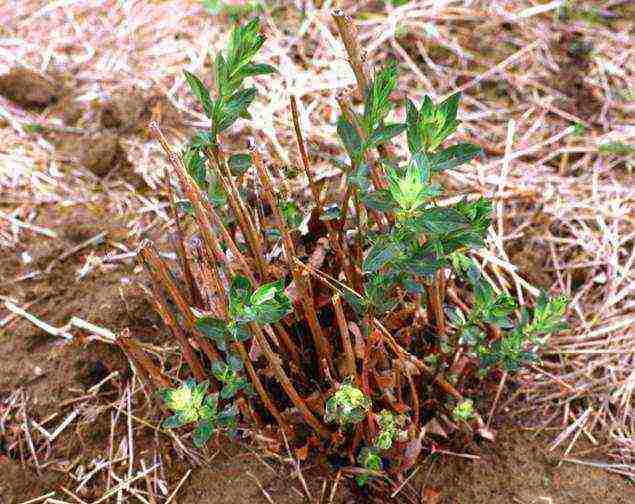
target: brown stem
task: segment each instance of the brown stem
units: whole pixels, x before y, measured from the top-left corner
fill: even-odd
[[[152,121],[150,128],[162,146],[185,194],[194,207],[194,213],[208,256],[214,257],[220,262],[226,265],[229,270],[233,272],[238,268],[252,281],[256,283],[250,267],[217,214],[206,199],[201,197],[200,192],[185,167],[181,158],[172,151],[158,125]],[[217,226],[236,260],[230,262],[223,251],[211,225]]]
[[[152,282],[152,289],[155,308],[170,331],[181,347],[185,361],[187,362],[194,375],[198,381],[203,381],[208,378],[200,361],[178,323],[159,287],[157,282]]]
[[[286,351],[291,359],[298,368],[302,367],[301,363],[301,359],[299,350],[286,330],[281,323],[277,323],[273,325]]]
[[[353,20],[341,9],[337,9],[332,12],[332,16],[336,23],[339,32],[349,57],[349,63],[355,74],[358,85],[358,90],[359,96],[363,99],[370,82],[369,72],[366,63],[366,58],[364,53],[359,44],[357,30]]]
[[[311,191],[317,206],[318,218],[322,212],[319,192],[310,168],[310,163],[306,149],[300,126],[296,100],[294,96],[290,96],[292,115],[297,142],[305,172],[308,178]],[[342,266],[349,282],[354,281],[354,276],[352,268],[345,252],[346,244],[345,239],[340,242],[339,235],[334,229],[331,221],[325,221],[325,225],[329,238],[339,262]]]
[[[117,338],[117,343],[124,351],[129,358],[132,357],[131,362],[135,363],[138,371],[146,378],[151,378],[150,382],[159,388],[167,388],[171,386],[171,382],[153,362],[148,357],[138,345],[134,339],[130,337],[130,331],[126,327]]]
[[[238,352],[253,385],[260,398],[265,406],[269,411],[279,425],[286,433],[290,433],[291,429],[287,422],[285,421],[277,407],[275,406],[261,382],[246,350],[242,342],[236,342],[232,345]]]
[[[224,156],[218,147],[211,148],[211,156],[214,160],[217,168],[217,174],[228,197],[228,201],[237,220],[240,228],[255,261],[259,271],[261,279],[266,278],[266,273],[267,269],[264,260],[264,255],[262,251],[262,244],[260,241],[251,216],[244,203],[227,165]]]
[[[252,158],[259,174],[260,180],[264,190],[264,195],[270,205],[277,227],[283,236],[283,250],[284,258],[292,274],[299,291],[304,314],[309,325],[318,356],[318,362],[325,358],[332,369],[332,361],[327,342],[320,327],[309,282],[299,272],[293,261],[295,250],[292,240],[274,196],[274,192],[271,181],[259,153],[256,148],[252,146],[251,150]]]
[[[328,439],[330,436],[330,432],[323,423],[318,420],[310,410],[303,399],[298,393],[282,367],[280,358],[275,354],[271,348],[260,327],[255,323],[250,323],[250,328],[257,342],[271,366],[274,373],[280,384],[294,405],[302,414],[306,422],[318,432],[323,438]]]
[[[202,297],[194,278],[190,266],[184,241],[184,234],[181,227],[178,209],[177,209],[169,172],[166,171],[165,179],[170,203],[169,207],[171,215],[175,223],[177,239],[176,253],[180,260],[181,266],[185,276],[186,281],[189,287],[193,306],[202,307]]]
[[[259,378],[247,351],[243,343],[239,341],[235,341],[232,346],[237,352],[242,360],[248,375],[255,389],[263,403],[283,430],[290,433],[290,428],[283,418],[277,407],[273,403],[262,383]],[[217,267],[214,265],[207,269],[206,276],[209,277],[211,287],[215,292],[218,303],[218,311],[222,317],[227,317],[228,313],[228,305],[226,293],[222,286],[222,284]]]
[[[415,420],[415,424],[418,425],[420,418],[420,404],[419,400],[418,395],[414,381],[410,372],[406,368],[405,372],[409,383],[412,397],[412,406],[414,414],[413,417]]]
[[[185,321],[187,329],[192,335],[198,346],[212,362],[220,359],[217,352],[208,340],[203,337],[196,327],[196,320],[187,302],[176,285],[167,267],[151,244],[146,240],[140,246],[139,252],[155,282],[161,284],[171,296],[178,308]]]
[[[346,319],[340,296],[337,294],[333,296],[332,300],[334,307],[339,329],[346,361],[347,375],[353,377],[355,382],[357,382],[357,371],[355,357],[350,338]]]
[[[426,285],[428,297],[427,301],[430,314],[433,318],[437,329],[437,336],[440,342],[446,342],[446,332],[445,315],[443,309],[443,303],[445,296],[445,278],[443,270],[437,271],[433,280],[431,283]]]

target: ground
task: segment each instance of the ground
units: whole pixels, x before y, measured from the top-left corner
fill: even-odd
[[[148,121],[157,120],[177,144],[202,117],[179,78],[182,68],[210,68],[195,56],[219,45],[229,20],[225,13],[210,18],[197,0],[151,2],[135,16],[116,0],[50,8],[47,0],[23,0],[0,7],[0,73],[0,331],[0,504],[17,504],[54,492],[59,500],[93,502],[103,495],[107,482],[161,462],[150,481],[161,504],[175,491],[173,502],[184,504],[271,502],[282,504],[304,501],[301,483],[283,450],[268,456],[264,441],[246,437],[237,445],[220,439],[209,448],[199,468],[170,437],[155,430],[162,417],[151,391],[140,386],[118,346],[75,327],[70,342],[52,335],[5,308],[4,302],[14,303],[44,322],[61,328],[74,316],[116,333],[126,329],[151,350],[153,345],[169,348],[170,341],[143,289],[148,279],[134,258],[106,259],[134,251],[143,237],[156,241],[164,252],[172,250],[163,215],[165,158],[148,133]],[[630,377],[632,346],[615,349],[610,341],[627,337],[632,318],[633,210],[632,113],[632,7],[628,1],[600,7],[589,1],[535,15],[536,2],[458,2],[428,13],[427,2],[412,2],[396,11],[385,2],[344,2],[362,23],[362,35],[374,65],[395,56],[406,69],[402,80],[417,101],[431,90],[441,96],[467,84],[460,139],[484,146],[486,158],[474,174],[452,173],[447,186],[481,191],[501,202],[502,225],[497,237],[524,279],[575,299],[571,317],[576,335],[592,334],[598,346],[584,348],[608,360],[570,356],[562,373],[587,367],[598,392],[588,404],[566,396],[578,382],[539,382],[543,389],[533,397],[561,394],[546,416],[557,418],[541,435],[500,418],[498,444],[483,443],[476,461],[443,453],[428,457],[396,498],[396,502],[502,504],[634,503],[632,479],[571,462],[558,463],[562,449],[548,451],[553,440],[589,403],[603,419],[621,405],[622,437],[628,441],[633,398],[606,402]],[[261,95],[254,127],[241,127],[231,133],[231,141],[242,148],[245,135],[254,135],[277,164],[294,174],[294,149],[284,92],[296,93],[317,168],[329,174],[334,170],[319,155],[333,152],[336,93],[353,82],[341,49],[334,50],[327,7],[305,14],[295,5],[272,7],[266,20],[268,57],[282,69],[270,85],[255,81]],[[334,475],[324,461],[307,459],[301,469],[311,495],[328,503]],[[586,431],[569,456],[605,462],[615,440],[597,425],[599,446],[585,445]],[[331,502],[373,502],[364,493],[341,480]],[[77,414],[49,446],[32,422],[40,424],[50,433],[76,410]],[[77,489],[94,466],[109,457],[121,459]],[[34,443],[39,469],[22,434],[25,425]],[[475,84],[474,79],[511,57],[511,61]],[[134,446],[134,464],[127,466],[131,442]],[[50,46],[51,32],[64,44]],[[523,155],[503,160],[506,150]],[[133,390],[129,411],[125,391]],[[18,227],[10,216],[32,228]],[[572,134],[552,139],[571,127]],[[307,19],[303,37],[295,38]],[[89,390],[107,378],[96,393]],[[562,346],[573,352],[569,339]]]

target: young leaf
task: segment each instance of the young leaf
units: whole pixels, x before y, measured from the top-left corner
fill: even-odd
[[[252,165],[252,160],[251,155],[247,154],[234,154],[229,157],[228,162],[229,168],[231,172],[234,176],[240,176],[244,174]]]
[[[430,162],[433,172],[439,173],[445,170],[452,169],[465,163],[478,156],[483,156],[483,150],[478,146],[467,143],[459,143],[436,153],[430,154]]]
[[[449,97],[438,105],[438,109],[442,114],[445,120],[445,124],[454,123],[456,120],[458,109],[458,105],[461,97],[461,93],[457,92]]]
[[[360,154],[362,142],[356,130],[343,116],[340,116],[337,122],[337,132],[351,160],[356,160]]]
[[[227,347],[226,345],[227,331],[227,323],[223,320],[209,316],[199,318],[196,322],[196,327],[206,336],[214,340],[218,349],[221,351],[225,351]]]
[[[211,119],[214,117],[214,105],[210,97],[209,92],[203,83],[193,74],[185,70],[184,73],[187,81],[190,88],[201,104],[206,115]]]
[[[385,118],[391,109],[390,95],[396,86],[397,80],[397,63],[393,61],[377,73],[367,93],[365,104],[364,114],[362,122],[367,135],[371,134]]]

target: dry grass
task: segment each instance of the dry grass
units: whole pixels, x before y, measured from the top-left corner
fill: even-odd
[[[521,292],[524,278],[571,298],[571,330],[552,340],[544,363],[523,373],[518,393],[501,405],[508,408],[512,400],[527,399],[533,427],[556,429],[553,447],[561,449],[566,460],[597,464],[622,474],[635,475],[635,418],[632,393],[635,386],[635,232],[634,127],[635,41],[632,31],[633,6],[624,1],[575,2],[564,19],[565,2],[489,1],[417,1],[395,8],[375,2],[342,2],[358,20],[370,63],[378,64],[391,55],[403,63],[402,84],[418,102],[426,92],[436,99],[459,89],[464,92],[460,138],[482,145],[487,155],[474,172],[451,172],[447,184],[458,191],[465,187],[497,199],[497,222],[491,232],[491,253],[482,252],[484,263],[495,253],[520,267],[511,275],[507,264],[499,264],[501,286]],[[119,252],[128,254],[145,231],[167,225],[158,184],[166,164],[159,145],[142,130],[118,137],[124,153],[152,190],[142,194],[114,174],[101,179],[84,168],[75,157],[61,156],[45,134],[27,132],[30,123],[71,136],[100,131],[91,103],[106,101],[134,85],[148,95],[161,94],[168,99],[152,112],[157,119],[170,107],[182,113],[182,119],[169,124],[173,142],[184,139],[190,127],[205,123],[183,83],[182,68],[204,75],[207,50],[221,47],[227,26],[205,13],[198,2],[187,0],[155,2],[7,0],[1,8],[0,75],[18,64],[51,78],[61,74],[85,112],[77,126],[66,126],[55,106],[27,112],[0,95],[0,115],[4,120],[0,150],[0,247],[15,250],[25,232],[50,236],[56,231],[33,226],[38,205],[99,205],[108,211],[129,213],[130,233]],[[335,144],[334,127],[338,92],[356,82],[331,24],[329,1],[285,2],[286,7],[263,18],[269,36],[264,55],[281,70],[273,78],[258,79],[259,103],[253,108],[257,134],[281,164],[295,163],[287,95],[297,95],[304,136],[322,153]],[[591,456],[576,455],[575,443],[582,435],[603,449]],[[324,177],[337,172],[313,153]],[[249,126],[239,125],[230,135],[237,142]]]

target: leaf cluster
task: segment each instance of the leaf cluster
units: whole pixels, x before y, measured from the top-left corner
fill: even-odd
[[[238,410],[235,405],[229,405],[219,411],[219,394],[207,394],[209,385],[207,381],[197,384],[194,379],[188,379],[179,388],[162,390],[162,394],[166,407],[175,413],[163,422],[163,428],[174,429],[192,423],[198,424],[193,433],[193,442],[198,447],[203,446],[218,429],[227,429],[231,433],[236,430]]]
[[[326,401],[325,413],[324,417],[327,422],[336,422],[343,427],[358,423],[364,420],[372,405],[371,399],[360,390],[350,383],[343,383],[335,393]]]

